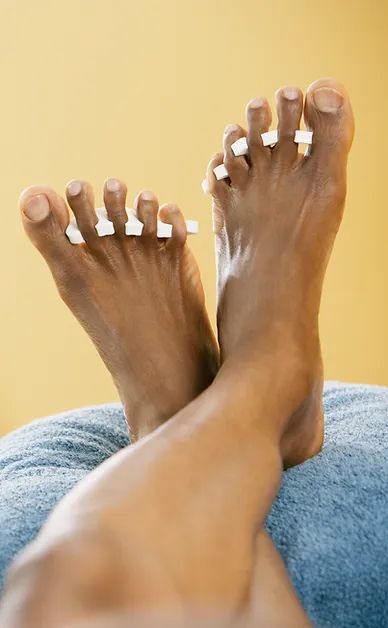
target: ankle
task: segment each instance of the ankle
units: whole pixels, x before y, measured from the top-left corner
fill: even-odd
[[[238,421],[251,422],[265,430],[269,427],[268,433],[279,442],[288,420],[301,404],[308,394],[310,383],[310,373],[297,353],[268,354],[264,352],[259,356],[248,355],[244,350],[226,359],[223,364],[213,384],[235,410]],[[244,408],[244,416],[241,416],[241,408]]]

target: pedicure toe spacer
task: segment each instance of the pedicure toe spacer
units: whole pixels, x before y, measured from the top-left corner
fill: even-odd
[[[248,145],[246,137],[241,137],[232,144],[231,148],[233,152],[236,157],[243,156],[248,154]],[[294,142],[300,144],[312,144],[313,131],[297,130],[295,132]],[[277,130],[273,130],[266,133],[261,134],[264,146],[273,145],[278,142],[278,134]]]
[[[65,231],[65,233],[69,240],[71,244],[80,244],[85,242],[85,241],[79,229],[75,219],[73,217]]]
[[[219,165],[213,169],[213,171],[215,175],[217,180],[219,181],[229,177],[229,175],[224,164],[221,164]]]
[[[137,219],[136,213],[133,209],[129,208],[125,208],[127,215],[128,220],[125,225],[125,232],[127,236],[141,236],[144,226],[142,222]]]
[[[233,153],[236,157],[248,155],[248,145],[246,137],[241,137],[232,144],[231,147]],[[313,132],[299,129],[295,131],[294,142],[298,144],[312,145]],[[278,142],[279,138],[277,129],[275,129],[261,134],[262,141],[264,146],[273,146]],[[220,164],[213,171],[218,181],[219,180],[229,177],[224,165]],[[205,195],[209,193],[209,188],[207,179],[204,179],[201,184],[202,189]]]
[[[187,233],[191,235],[195,235],[199,233],[199,222],[195,220],[188,220],[184,221],[186,222]]]
[[[106,208],[99,208],[95,210],[99,219],[95,227],[97,234],[101,237],[115,234],[114,224],[108,218]]]
[[[158,219],[157,224],[157,237],[160,238],[170,238],[172,235],[172,225],[170,224],[164,223]]]
[[[241,156],[247,155],[248,153],[248,146],[247,139],[246,137],[242,137],[237,140],[231,145],[231,148],[233,152],[236,157]]]
[[[231,146],[233,152],[235,156],[242,156],[248,154],[248,146],[246,137],[242,137],[235,141]],[[278,142],[278,131],[277,129],[261,134],[264,147],[265,146],[272,146]],[[224,164],[221,164],[213,169],[213,171],[218,181],[228,178],[229,175]],[[205,194],[209,193],[208,181],[204,179],[201,184],[202,189]]]
[[[107,213],[105,208],[97,208],[96,212],[98,219],[98,223],[94,226],[100,238],[108,235],[113,235],[115,232],[113,223],[110,221],[108,219]],[[85,242],[85,241],[79,229],[75,218],[72,218],[69,223],[68,227],[66,229],[65,233],[69,240],[73,244],[80,244]]]
[[[201,185],[202,189],[204,194],[209,194],[209,185],[206,177],[202,182]]]
[[[263,142],[263,146],[274,146],[278,141],[278,131],[279,130],[275,129],[261,134],[262,142]]]
[[[232,150],[235,156],[240,156],[248,154],[248,146],[246,137],[239,138],[239,139],[231,145]],[[262,140],[264,146],[272,146],[276,144],[278,140],[278,133],[277,129],[261,134]],[[219,181],[229,177],[229,175],[224,164],[220,164],[215,168],[213,170],[217,180]],[[206,195],[209,191],[208,184],[205,178],[201,185],[204,192]]]
[[[312,143],[313,133],[312,131],[300,130],[300,129],[295,131],[295,133],[294,142],[298,144],[304,144],[311,145]]]
[[[232,144],[231,148],[233,152],[236,157],[243,156],[248,154],[248,145],[246,137],[241,137]],[[277,129],[275,129],[261,134],[262,141],[264,146],[274,146],[278,141],[278,133]]]
[[[216,178],[219,181],[228,178],[229,175],[224,164],[221,164],[212,170]],[[209,187],[207,179],[206,178],[202,181],[201,186],[204,193],[204,194],[208,194],[209,192]]]
[[[97,208],[96,213],[99,219],[95,229],[100,237],[115,234],[113,222],[108,220],[107,213],[105,208]],[[127,236],[141,236],[143,231],[143,222],[139,221],[134,210],[130,208],[125,208],[128,220],[125,224],[125,232]],[[72,218],[65,232],[66,235],[72,244],[80,244],[85,242],[76,222],[75,218]],[[158,220],[157,227],[157,237],[162,238],[170,238],[172,235],[172,225],[163,222]],[[199,225],[198,221],[192,220],[186,220],[187,233],[190,235],[199,234]]]

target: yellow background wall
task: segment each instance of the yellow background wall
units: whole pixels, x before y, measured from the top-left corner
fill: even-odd
[[[49,272],[22,232],[17,209],[17,197],[22,188],[33,183],[47,182],[61,192],[69,178],[84,177],[95,186],[97,202],[101,202],[101,186],[107,175],[126,179],[131,197],[142,187],[155,189],[161,201],[177,200],[189,216],[200,220],[201,234],[191,242],[202,269],[210,310],[215,309],[213,249],[209,200],[202,195],[200,184],[209,156],[219,148],[224,124],[243,121],[244,103],[254,95],[267,94],[273,101],[273,91],[285,82],[305,87],[316,78],[331,75],[345,82],[351,94],[357,119],[357,135],[350,163],[347,211],[326,281],[321,323],[327,377],[388,385],[387,282],[388,257],[387,154],[387,6],[385,0],[325,0],[319,3],[308,0],[55,0],[0,0],[1,153],[1,268],[0,319],[1,351],[0,376],[0,433],[39,416],[77,406],[102,402],[117,398],[110,379],[87,337],[57,296]]]

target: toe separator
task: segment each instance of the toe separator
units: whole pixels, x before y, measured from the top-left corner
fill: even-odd
[[[277,144],[279,138],[277,129],[275,129],[261,134],[262,141],[264,147],[271,146],[275,146],[273,145]]]
[[[128,220],[125,225],[125,232],[127,236],[141,236],[143,231],[144,225],[137,217],[135,210],[131,208],[125,208]]]
[[[207,178],[206,178],[202,181],[201,186],[202,190],[204,194],[209,194],[209,186]]]
[[[159,220],[157,222],[157,237],[160,238],[170,238],[172,235],[172,230],[173,228],[171,224],[165,223]]]
[[[96,230],[99,237],[102,237],[115,234],[114,224],[109,219],[105,208],[97,208],[96,212],[99,219],[95,227]]]
[[[245,137],[241,137],[232,144],[231,147],[233,153],[236,157],[240,156],[244,156],[248,154],[248,147],[247,138]]]
[[[294,142],[298,144],[302,144],[311,145],[312,143],[313,133],[312,131],[302,130],[300,129],[295,131],[295,133]]]
[[[71,244],[80,244],[85,242],[85,241],[78,227],[76,220],[74,219],[75,218],[71,219],[69,224],[65,231],[65,233],[69,240]]]
[[[125,232],[127,236],[141,236],[143,231],[144,224],[137,219],[136,212],[132,209],[126,208],[127,217],[128,219],[125,225]],[[96,210],[99,219],[95,229],[100,237],[114,235],[115,232],[113,223],[108,220],[105,208],[100,208]],[[66,228],[65,233],[71,244],[80,244],[85,242],[76,221],[73,217]],[[158,220],[157,225],[157,238],[171,238],[173,227],[172,225]],[[199,234],[199,225],[198,221],[192,220],[186,220],[187,234]]]
[[[218,181],[225,179],[229,177],[229,175],[226,168],[224,164],[219,165],[213,169],[213,171]]]

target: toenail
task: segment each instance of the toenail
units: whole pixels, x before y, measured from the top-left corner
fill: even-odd
[[[235,132],[239,130],[239,126],[236,124],[230,124],[225,128],[224,133],[225,136]]]
[[[42,220],[48,216],[50,212],[50,208],[49,203],[47,197],[43,194],[42,194],[31,197],[23,211],[29,219],[34,221],[38,221]]]
[[[117,179],[111,178],[107,180],[106,185],[108,191],[113,192],[118,192],[120,189],[120,183]]]
[[[140,196],[141,200],[146,201],[153,201],[155,200],[155,196],[152,192],[148,191],[143,191]]]
[[[264,99],[260,97],[256,97],[258,98],[255,98],[249,102],[248,107],[252,109],[256,109],[261,108],[264,104]]]
[[[338,110],[343,104],[344,100],[343,96],[336,90],[332,88],[327,87],[323,87],[318,89],[313,92],[312,96],[314,103],[319,110],[323,112],[334,112]]]
[[[284,98],[291,101],[293,100],[297,100],[299,95],[299,92],[297,88],[289,86],[282,89],[281,92]]]
[[[81,191],[82,187],[81,183],[78,181],[73,181],[67,185],[67,190],[70,196],[74,196],[78,195]]]
[[[171,214],[175,214],[180,212],[178,205],[172,204],[170,205],[169,205],[164,208],[165,210],[166,215]]]

